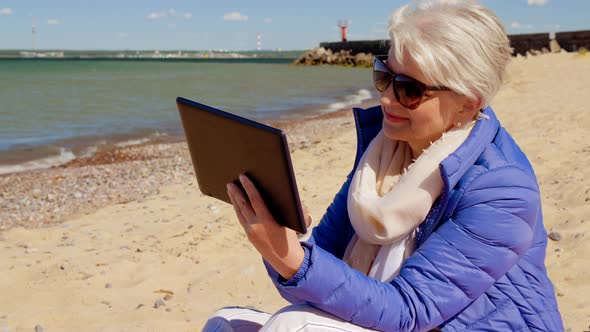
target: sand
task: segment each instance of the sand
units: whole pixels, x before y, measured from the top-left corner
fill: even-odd
[[[137,200],[122,202],[110,201],[93,209],[76,210],[58,220],[38,225],[15,222],[0,234],[0,287],[3,293],[0,303],[0,331],[33,331],[38,324],[48,331],[198,331],[210,314],[220,307],[230,305],[253,306],[264,311],[274,311],[286,305],[272,285],[258,255],[245,238],[230,206],[200,194],[193,177],[183,175],[169,178]],[[573,54],[549,54],[527,59],[515,59],[510,67],[510,79],[492,103],[499,118],[527,154],[535,169],[541,188],[546,228],[561,235],[560,241],[550,240],[547,252],[547,269],[555,285],[566,329],[582,332],[590,328],[590,285],[587,281],[590,229],[590,119],[585,98],[590,97],[590,57],[579,57]],[[319,220],[353,165],[356,143],[353,120],[350,112],[341,112],[336,115],[288,128],[289,132],[304,138],[292,155],[301,195],[315,220]],[[142,160],[119,162],[111,167],[140,167]],[[65,168],[46,172],[65,172],[64,177],[87,169]],[[0,198],[10,196],[14,188],[2,185]],[[189,174],[188,160],[185,155],[178,163]],[[104,178],[105,185],[116,185],[117,178]],[[155,166],[147,172],[164,172]],[[156,300],[164,305],[154,308]],[[181,143],[174,148],[187,149]]]

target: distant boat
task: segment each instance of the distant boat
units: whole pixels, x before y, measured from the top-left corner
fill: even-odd
[[[64,58],[64,53],[63,51],[59,52],[38,52],[22,51],[20,52],[19,52],[21,57],[24,58]]]
[[[20,54],[21,57],[24,58],[35,58],[37,57],[37,53],[35,52],[21,51]]]

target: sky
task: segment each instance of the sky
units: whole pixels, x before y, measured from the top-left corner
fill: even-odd
[[[388,16],[394,10],[409,0],[357,0],[353,1],[315,0],[151,0],[0,0],[0,49],[32,49],[31,27],[34,21],[36,28],[36,49],[83,50],[251,50],[257,49],[257,37],[259,33],[262,49],[300,50],[314,48],[324,41],[336,41],[340,39],[339,20],[349,20],[348,40],[385,39]],[[509,34],[560,31],[590,30],[590,0],[479,0],[485,5],[495,11],[505,26]]]

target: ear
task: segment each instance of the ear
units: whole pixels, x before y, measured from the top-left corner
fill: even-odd
[[[481,109],[481,102],[482,104],[481,98],[477,97],[479,98],[475,99],[465,98],[465,100],[463,103],[462,108],[459,112],[461,117],[466,120],[468,119],[472,119],[474,118],[476,113]]]

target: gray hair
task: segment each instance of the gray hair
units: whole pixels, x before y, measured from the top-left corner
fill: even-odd
[[[416,0],[398,9],[390,17],[388,32],[391,40],[391,50],[399,63],[403,63],[404,51],[409,55],[425,76],[433,84],[446,87],[473,100],[481,99],[481,108],[489,104],[498,91],[504,80],[506,68],[511,58],[510,44],[504,28],[495,14],[490,10],[474,0]]]

